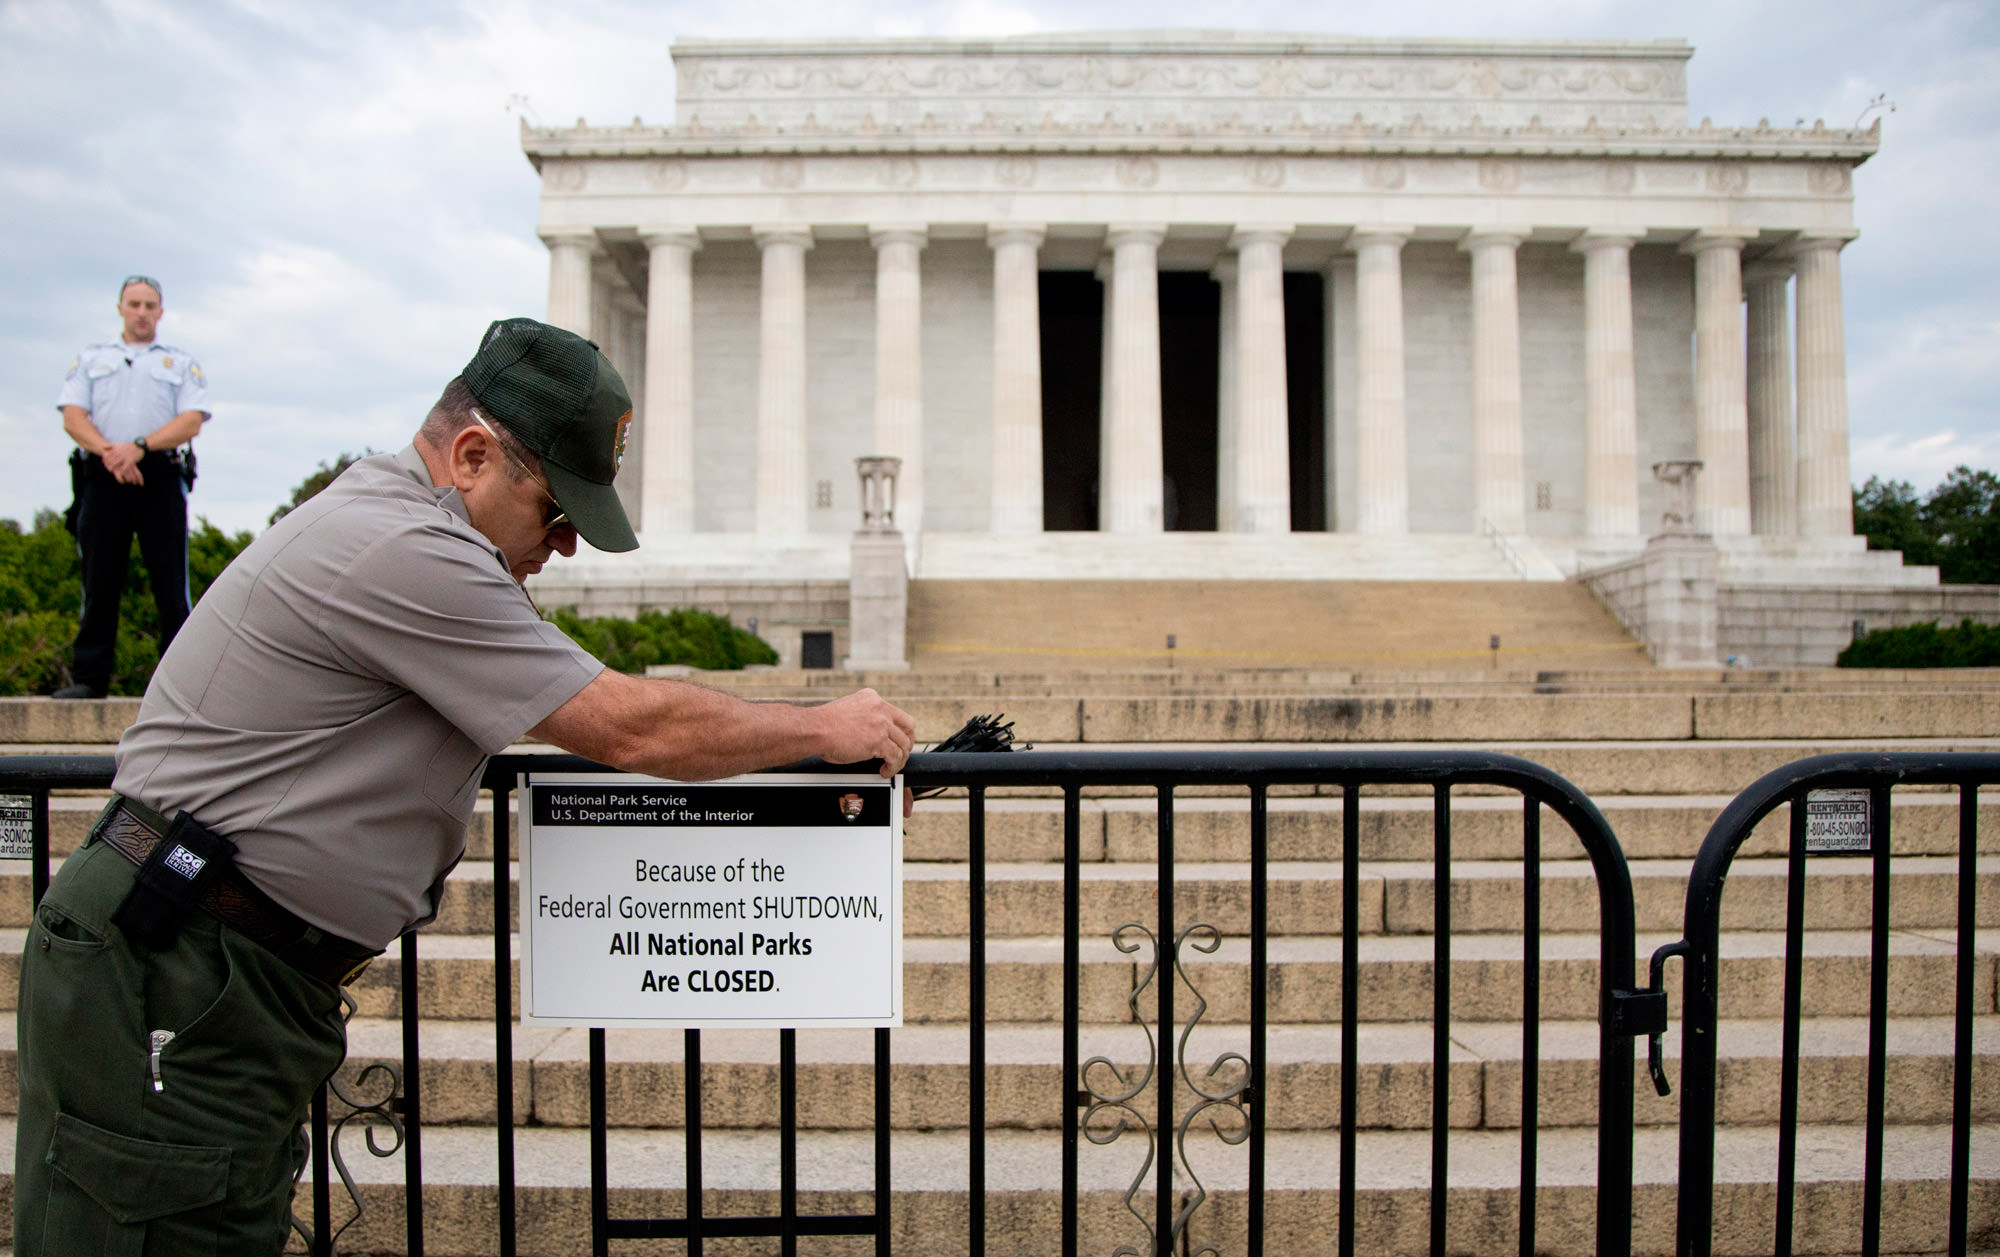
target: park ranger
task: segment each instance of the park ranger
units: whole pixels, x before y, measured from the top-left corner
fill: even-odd
[[[134,274],[122,282],[117,309],[124,327],[119,340],[87,346],[72,363],[57,401],[65,431],[79,448],[71,456],[73,501],[68,520],[77,539],[82,567],[82,612],[73,654],[72,682],[54,693],[58,698],[94,698],[106,695],[113,669],[120,598],[125,585],[132,540],[136,534],[156,604],[162,655],[189,615],[185,492],[193,482],[192,456],[183,450],[208,419],[207,382],[201,366],[184,350],[155,339],[164,304],[158,280]]]
[[[593,344],[528,318],[496,322],[403,451],[365,458],[251,544],[212,585],[155,673],[135,723],[119,744],[113,797],[86,844],[55,877],[28,933],[18,1008],[20,1096],[14,1185],[16,1257],[108,1252],[273,1257],[285,1243],[290,1192],[305,1151],[297,1129],[313,1091],[345,1054],[339,990],[392,940],[435,916],[445,878],[459,858],[486,757],[527,736],[623,769],[683,780],[722,776],[817,755],[841,763],[880,758],[885,776],[902,768],[914,734],[911,718],[867,689],[815,708],[748,703],[695,686],[610,672],[539,616],[519,582],[582,538],[611,551],[637,546],[612,484],[633,410],[622,381]]]

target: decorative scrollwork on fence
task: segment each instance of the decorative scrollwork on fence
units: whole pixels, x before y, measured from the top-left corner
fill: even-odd
[[[1144,1214],[1133,1203],[1154,1163],[1154,1137],[1150,1122],[1130,1103],[1153,1083],[1157,1045],[1149,1022],[1140,1012],[1140,1000],[1157,976],[1160,966],[1158,939],[1140,924],[1127,922],[1112,933],[1113,944],[1126,955],[1137,953],[1144,947],[1150,950],[1151,959],[1127,997],[1131,1020],[1145,1032],[1147,1047],[1143,1069],[1133,1068],[1129,1073],[1105,1056],[1094,1056],[1083,1062],[1079,1073],[1089,1103],[1080,1125],[1082,1134],[1094,1145],[1105,1146],[1117,1141],[1128,1131],[1140,1132],[1147,1156],[1122,1196],[1126,1208],[1145,1230],[1149,1242],[1144,1250],[1127,1245],[1117,1248],[1112,1257],[1150,1257],[1154,1230]]]
[[[347,1107],[347,1112],[329,1124],[328,1140],[331,1160],[353,1207],[353,1215],[333,1232],[328,1249],[337,1253],[339,1238],[365,1215],[367,1207],[344,1158],[341,1141],[350,1123],[359,1123],[369,1152],[380,1159],[393,1156],[404,1147],[405,1133],[402,1121],[404,1102],[402,1066],[393,1063],[375,1062],[364,1067],[352,1081],[352,1091],[336,1077],[327,1079],[329,1099]],[[290,1221],[310,1251],[315,1240],[312,1228],[294,1213]],[[343,1020],[351,1019],[358,1007],[345,987],[339,992],[345,1008]],[[386,1079],[387,1088],[378,1099],[365,1099],[370,1089]],[[377,1133],[387,1129],[391,1139],[386,1143],[378,1142]]]
[[[1179,1244],[1195,1212],[1206,1202],[1207,1193],[1187,1153],[1187,1137],[1197,1118],[1206,1115],[1212,1132],[1226,1145],[1239,1146],[1248,1139],[1251,1128],[1246,1105],[1253,1101],[1250,1061],[1238,1052],[1225,1050],[1198,1075],[1190,1071],[1187,1057],[1190,1038],[1209,1005],[1183,964],[1183,949],[1187,947],[1211,955],[1221,946],[1221,932],[1207,923],[1196,923],[1183,929],[1173,944],[1174,973],[1194,997],[1195,1007],[1183,1025],[1175,1049],[1179,1081],[1200,1098],[1178,1124],[1174,1140],[1180,1168],[1191,1185],[1173,1219],[1169,1247]],[[1211,1246],[1192,1251],[1189,1257],[1219,1257],[1219,1251]],[[1225,1120],[1232,1130],[1223,1129]]]

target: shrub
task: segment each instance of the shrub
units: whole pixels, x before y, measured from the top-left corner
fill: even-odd
[[[545,617],[609,667],[625,673],[642,673],[648,666],[682,664],[710,670],[738,670],[749,664],[774,664],[778,660],[775,650],[760,638],[736,626],[720,615],[691,609],[643,612],[635,619],[580,616],[573,607],[552,609]]]
[[[44,693],[65,681],[81,603],[80,565],[75,543],[56,511],[39,511],[30,530],[12,520],[0,520],[0,696]],[[130,555],[109,692],[124,695],[142,694],[158,660],[158,621],[151,590],[135,541]],[[196,601],[220,572],[253,538],[248,531],[228,535],[203,517],[190,532],[188,568],[191,595]]]
[[[1867,632],[1842,651],[1837,660],[1840,667],[1909,669],[1963,667],[2000,667],[2000,625],[1983,625],[1966,618],[1955,628],[1940,628],[1935,622]]]

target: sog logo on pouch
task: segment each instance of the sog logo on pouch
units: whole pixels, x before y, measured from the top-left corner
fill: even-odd
[[[208,862],[181,845],[175,845],[165,857],[163,863],[175,872],[191,880],[197,878]]]

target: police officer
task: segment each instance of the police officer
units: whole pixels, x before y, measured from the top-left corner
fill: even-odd
[[[160,629],[159,649],[162,656],[189,614],[185,491],[191,482],[191,463],[181,451],[208,419],[206,381],[201,367],[184,350],[157,342],[154,335],[164,308],[158,280],[132,274],[122,283],[117,308],[124,326],[120,340],[87,346],[72,364],[58,400],[65,431],[80,449],[72,454],[73,505],[70,521],[81,555],[83,591],[81,621],[74,648],[73,683],[54,692],[57,698],[97,698],[106,695],[113,668],[118,616],[132,539],[136,533],[155,599]]]

